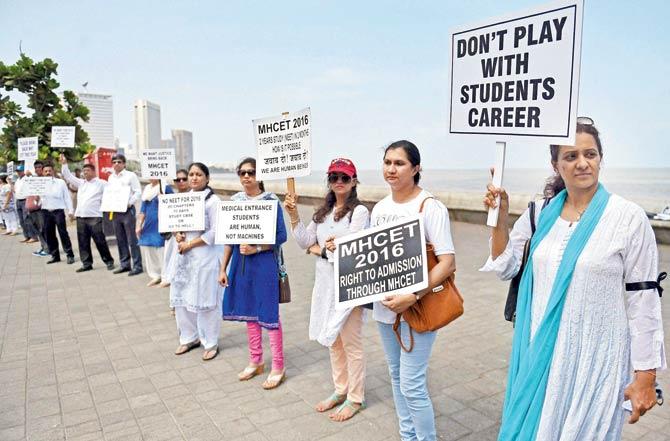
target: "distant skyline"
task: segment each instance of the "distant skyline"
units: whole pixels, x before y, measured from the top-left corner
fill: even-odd
[[[88,92],[113,95],[115,135],[123,142],[134,143],[133,103],[140,98],[161,105],[162,140],[170,137],[170,128],[185,128],[195,135],[194,159],[205,162],[234,162],[247,155],[255,155],[251,120],[311,106],[313,129],[313,170],[323,170],[332,156],[350,156],[362,170],[380,168],[383,145],[398,139],[410,139],[420,147],[425,168],[484,168],[493,163],[495,138],[448,135],[449,71],[449,30],[454,27],[547,3],[542,1],[514,0],[503,2],[488,0],[407,2],[267,2],[257,6],[246,2],[183,2],[137,1],[97,2],[78,0],[63,2],[4,0],[1,19],[0,60],[11,65],[18,59],[20,41],[24,52],[37,61],[49,56],[59,63],[58,76],[62,88],[82,92],[82,84],[88,81]],[[606,167],[669,167],[670,99],[670,61],[666,55],[669,41],[665,31],[670,5],[659,0],[637,5],[620,1],[590,0],[585,1],[579,114],[593,117],[603,136]],[[548,161],[548,146],[522,140],[508,145],[508,166],[513,169],[545,167]]]

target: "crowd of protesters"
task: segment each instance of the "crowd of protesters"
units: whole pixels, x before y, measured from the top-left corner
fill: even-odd
[[[60,159],[62,179],[56,176],[54,164],[36,161],[30,174],[18,165],[16,182],[7,176],[0,176],[0,201],[6,236],[24,233],[22,242],[40,244],[34,256],[50,256],[49,265],[61,261],[61,246],[69,264],[75,263],[74,251],[67,231],[67,219],[75,219],[81,272],[93,270],[92,239],[107,270],[131,276],[147,271],[151,287],[169,287],[178,333],[177,357],[202,346],[204,362],[218,357],[221,320],[246,322],[249,361],[237,376],[242,382],[264,373],[263,328],[268,337],[273,366],[261,387],[273,390],[286,380],[278,271],[284,265],[281,247],[291,236],[316,262],[308,336],[329,349],[333,393],[315,405],[316,412],[334,411],[329,416],[332,421],[346,421],[365,409],[366,360],[362,327],[369,309],[378,329],[388,367],[401,439],[406,440],[436,440],[435,417],[426,379],[437,331],[414,332],[401,315],[456,272],[455,252],[447,207],[420,186],[421,158],[418,147],[408,141],[397,141],[385,148],[381,168],[390,193],[369,211],[358,199],[358,170],[351,159],[334,158],[327,169],[327,192],[308,223],[299,218],[297,194],[287,194],[283,206],[289,218],[288,233],[280,200],[256,178],[256,159],[247,157],[236,166],[241,188],[231,201],[268,201],[278,204],[275,244],[217,245],[215,241],[217,196],[209,185],[210,175],[207,165],[196,162],[177,172],[171,186],[152,179],[142,191],[137,175],[127,170],[123,154],[113,156],[113,171],[106,182],[98,178],[93,164],[84,165],[79,176],[71,172],[63,155]],[[575,440],[580,439],[620,439],[626,415],[624,399],[630,401],[632,423],[656,404],[655,371],[666,367],[660,300],[656,294],[657,252],[651,226],[640,207],[606,191],[598,179],[603,151],[598,131],[590,120],[578,122],[576,146],[551,146],[551,163],[555,173],[545,192],[541,210],[524,212],[510,233],[507,224],[509,203],[506,191],[489,183],[484,200],[485,207],[501,207],[498,225],[492,229],[489,257],[482,270],[496,272],[504,281],[521,273],[511,365],[499,439]],[[428,273],[428,286],[419,292],[390,296],[367,307],[336,308],[333,252],[336,238],[418,215],[423,221],[425,238],[438,260]],[[158,195],[190,191],[205,192],[205,230],[160,234],[158,230]],[[129,187],[126,212],[101,212],[101,201],[106,185]],[[22,191],[26,174],[52,178],[48,191],[38,198]],[[116,267],[103,230],[103,216],[113,224],[119,263]],[[525,245],[530,250],[525,269],[520,269]]]

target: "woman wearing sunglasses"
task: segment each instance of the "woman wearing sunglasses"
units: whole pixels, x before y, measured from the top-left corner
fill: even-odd
[[[551,163],[555,173],[545,188],[545,197],[552,199],[544,208],[535,210],[536,231],[532,234],[529,209],[518,219],[510,234],[508,228],[509,197],[504,190],[489,183],[484,201],[486,207],[497,207],[496,197],[500,196],[499,224],[492,229],[490,256],[482,271],[495,271],[503,281],[513,278],[520,268],[524,245],[531,236],[529,256],[519,286],[513,343],[499,440],[620,440],[626,415],[625,407],[630,408],[629,422],[633,423],[656,403],[655,381],[656,370],[666,368],[660,300],[651,282],[642,287],[638,282],[655,281],[657,270],[657,249],[653,231],[644,211],[636,205],[608,192],[599,180],[603,151],[598,131],[589,117],[577,120],[576,145],[550,145]]]
[[[365,358],[363,349],[362,330],[364,319],[364,308],[356,307],[343,310],[335,310],[336,303],[332,254],[335,249],[334,238],[356,232],[367,227],[369,216],[367,208],[359,202],[357,195],[357,175],[355,165],[348,159],[339,158],[332,160],[327,172],[328,188],[324,203],[316,210],[307,228],[300,219],[297,207],[297,196],[286,195],[285,208],[289,214],[293,234],[299,246],[316,257],[315,281],[312,296],[309,330],[309,338],[329,348],[334,392],[331,396],[318,403],[315,409],[320,413],[337,407],[336,411],[328,416],[335,421],[344,421],[351,418],[364,407]]]
[[[262,328],[267,329],[272,353],[272,370],[262,386],[265,389],[273,389],[280,385],[285,378],[282,329],[279,317],[279,290],[278,261],[281,251],[281,244],[286,241],[286,231],[282,212],[279,208],[277,212],[275,245],[242,244],[225,246],[218,282],[225,288],[223,303],[223,320],[246,321],[249,353],[249,365],[237,375],[240,381],[248,380],[264,372],[262,340]],[[244,190],[232,196],[232,201],[267,200],[278,201],[276,195],[265,191],[263,181],[256,181],[256,160],[252,158],[244,158],[237,167],[237,173]]]

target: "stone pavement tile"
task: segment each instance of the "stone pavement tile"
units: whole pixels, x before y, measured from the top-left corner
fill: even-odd
[[[136,368],[140,368],[141,364],[139,360],[135,358],[133,353],[128,348],[129,356],[124,353],[121,355],[117,355],[110,351],[110,357],[112,360],[112,364],[115,371],[123,371],[127,369]]]
[[[130,404],[126,398],[122,398],[95,404],[99,417],[105,415],[123,410],[130,409]]]
[[[72,412],[77,410],[81,410],[93,407],[93,401],[90,392],[80,392],[69,395],[61,397],[61,401],[62,409],[64,413]]]
[[[58,398],[58,387],[55,385],[50,385],[48,386],[44,386],[33,388],[27,389],[27,401],[30,402],[37,401],[48,398]],[[2,400],[0,403],[4,402],[6,400]]]
[[[186,395],[190,395],[190,390],[183,384],[179,384],[174,386],[170,386],[159,390],[158,392],[162,400],[167,400],[176,397]]]
[[[291,403],[277,406],[266,403],[265,408],[256,410],[252,412],[246,411],[244,412],[252,423],[257,426],[268,424],[285,419],[291,419],[293,418],[311,414],[316,412],[313,408],[303,401],[298,401]],[[321,415],[326,415],[325,413]]]
[[[325,437],[341,430],[348,424],[353,424],[353,419],[347,422],[338,424],[330,421],[326,416],[319,414],[313,413],[288,420],[282,420],[272,423],[260,426],[259,428],[269,440],[280,441],[290,440],[299,441],[309,441]]]
[[[60,384],[59,390],[61,396],[68,395],[80,392],[89,392],[89,385],[86,379],[77,380],[64,383]]]
[[[466,405],[456,400],[445,394],[432,394],[431,398],[436,415],[449,415],[456,412],[460,411],[466,408]]]
[[[355,440],[376,441],[380,441],[385,439],[393,433],[397,433],[394,427],[392,433],[387,430],[370,421],[363,420],[355,421],[353,418],[349,423],[336,433],[319,439],[321,441],[348,441]]]
[[[163,389],[163,388],[177,385],[182,384],[182,380],[180,376],[174,371],[170,370],[170,371],[161,372],[150,375],[150,380],[158,390]]]
[[[136,423],[134,421],[126,423],[126,422],[109,427],[109,430],[103,427],[103,431],[106,441],[129,441],[133,440],[144,441],[139,428]]]
[[[440,416],[442,417],[437,417],[435,422],[437,435],[438,433],[441,440],[450,441],[459,439],[471,433],[473,431],[447,416]]]
[[[105,439],[102,432],[92,432],[90,433],[89,433],[77,436],[69,436],[67,437],[67,441],[105,441]]]
[[[114,372],[114,367],[110,361],[105,360],[100,362],[85,365],[86,375],[92,375],[104,373],[109,373]]]
[[[5,429],[17,426],[25,423],[26,419],[26,412],[25,407],[21,406],[5,410],[4,412],[0,413],[0,429]]]
[[[147,375],[152,376],[155,374],[172,370],[172,368],[168,362],[167,364],[165,361],[146,363],[142,364],[142,366]]]
[[[102,429],[100,425],[99,421],[95,420],[79,424],[74,426],[66,427],[66,435],[68,439],[77,437],[89,434],[102,434]]]
[[[201,404],[191,395],[183,395],[181,396],[163,399],[171,414],[176,418],[180,418],[193,413],[194,412],[204,412]]]
[[[194,396],[199,397],[199,395],[205,394],[209,392],[216,391],[221,392],[218,387],[217,383],[210,377],[206,379],[190,383],[186,383],[186,386]]]
[[[144,370],[140,367],[134,367],[136,368],[131,368],[116,372],[116,374],[119,379],[119,381],[124,382],[132,380],[141,379],[147,378]]]
[[[211,377],[205,369],[201,365],[197,365],[177,370],[178,374],[182,380],[186,384],[190,384],[205,380],[211,379]]]
[[[169,415],[168,410],[164,403],[160,402],[152,404],[133,409],[136,418],[142,418],[150,416],[163,415]]]
[[[39,401],[34,401],[26,404],[26,415],[28,419],[31,419],[50,415],[59,414],[61,409],[60,407],[59,400],[56,396],[51,398],[46,398]]]
[[[460,441],[493,441],[497,440],[499,428],[497,424],[493,426],[483,430],[474,432],[462,438],[456,438]],[[438,435],[438,439],[448,439],[446,438],[441,438],[439,433]]]
[[[92,387],[92,393],[96,404],[101,403],[112,400],[120,399],[125,397],[125,393],[120,383],[113,383],[97,386]]]
[[[113,383],[117,383],[119,380],[115,373],[105,372],[107,373],[96,374],[98,375],[92,375],[88,377],[88,380],[91,386],[91,387],[95,388],[96,386],[105,385]]]
[[[488,417],[482,413],[472,409],[467,408],[449,415],[449,417],[472,431],[485,429],[494,425],[497,421]]]
[[[0,439],[4,441],[19,441],[24,439],[25,430],[23,425],[13,427],[4,429],[0,429]]]
[[[79,425],[80,424],[96,420],[98,420],[98,415],[95,408],[91,407],[89,408],[63,413],[63,422],[66,427]]]
[[[115,426],[121,423],[135,424],[135,418],[133,412],[129,409],[126,409],[101,415],[100,416],[100,423],[104,431],[113,430],[115,429],[109,429],[110,426]]]
[[[53,429],[60,428],[64,427],[60,413],[55,415],[45,416],[26,420],[26,429],[27,433],[36,433],[48,431]]]
[[[73,368],[67,370],[59,371],[57,372],[58,382],[62,384],[63,383],[80,380],[86,380],[87,376],[86,371],[82,368]]]
[[[127,395],[130,398],[155,392],[157,391],[147,378],[138,378],[120,383],[121,384]]]
[[[31,433],[27,434],[27,441],[63,441],[66,439],[65,430],[64,428],[58,428],[43,432]]]

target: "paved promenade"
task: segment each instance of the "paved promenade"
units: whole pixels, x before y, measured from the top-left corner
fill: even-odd
[[[334,423],[312,409],[315,403],[332,393],[327,349],[308,339],[307,329],[314,264],[290,239],[285,249],[294,301],[281,307],[288,380],[273,392],[261,389],[264,376],[240,383],[235,374],[247,364],[246,329],[242,323],[224,322],[220,339],[221,355],[211,362],[202,362],[200,349],[180,357],[172,355],[178,343],[175,324],[168,307],[168,289],[146,288],[147,276],[128,277],[106,271],[95,251],[94,271],[76,274],[78,263],[46,265],[46,259],[30,255],[36,247],[18,243],[19,237],[0,236],[0,441],[26,440],[172,440],[323,441],[397,440],[397,426],[387,370],[377,331],[371,319],[365,326],[365,345],[368,362],[366,393],[369,408],[346,423]],[[429,381],[440,440],[484,441],[495,440],[503,399],[512,328],[501,316],[507,286],[490,275],[476,272],[486,256],[487,230],[481,226],[454,222],[452,229],[457,251],[457,282],[465,298],[466,314],[439,333],[431,361]],[[654,409],[637,424],[625,427],[625,440],[670,440],[670,403]],[[667,346],[670,350],[670,290],[663,299]],[[662,269],[670,270],[670,246],[660,247]],[[658,376],[670,395],[670,375],[664,371]],[[266,343],[266,364],[270,364],[270,353]],[[304,220],[310,209],[302,207]]]

